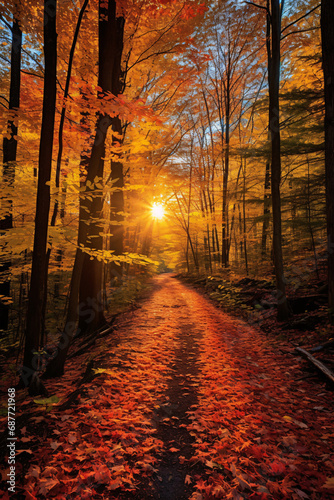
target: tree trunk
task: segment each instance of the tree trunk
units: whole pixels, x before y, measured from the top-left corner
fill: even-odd
[[[50,361],[44,374],[44,378],[60,376],[64,373],[64,367],[68,350],[75,334],[80,332],[77,327],[78,313],[80,320],[80,325],[85,329],[98,327],[103,320],[102,291],[102,263],[97,259],[90,260],[85,253],[78,248],[76,254],[71,280],[69,304],[64,331],[60,340],[56,354]],[[103,178],[103,161],[107,131],[113,120],[108,116],[101,114],[98,118],[96,128],[95,138],[87,168],[86,191],[83,195],[81,204],[78,239],[78,246],[83,245],[94,251],[102,247],[102,243],[99,235],[100,229],[97,222],[101,214],[103,203],[102,193],[95,193],[91,201],[84,194],[91,194],[87,184],[94,184],[96,177]],[[107,8],[99,4],[99,86],[102,90],[101,100],[104,92],[112,91],[116,58],[117,37],[124,31],[119,29],[120,24],[124,28],[124,18],[116,18],[116,4],[115,0],[109,0]]]
[[[123,48],[124,17],[116,17],[116,1],[109,0],[107,10],[100,2],[99,27],[99,84],[103,92],[111,92],[116,96],[121,90],[121,60]],[[79,300],[80,305],[86,304],[89,308],[94,303],[94,313],[91,317],[92,319],[88,328],[87,319],[83,321],[79,315],[79,327],[81,332],[99,328],[104,321],[102,298],[102,287],[103,265],[102,260],[85,253],[80,285]],[[103,242],[102,229],[98,221],[102,217],[103,203],[103,191],[94,194],[94,200],[91,206],[87,240],[86,245],[90,251],[101,253],[103,249]],[[103,182],[104,162],[104,146],[108,126],[113,125],[113,131],[122,134],[121,123],[119,118],[104,117],[109,123],[101,140],[103,149],[101,155],[92,162],[92,157],[89,165],[87,179],[93,182],[96,176]],[[123,185],[123,178],[122,163],[115,161],[111,161],[111,180],[118,179]],[[113,242],[115,250],[123,252],[123,226],[119,225]],[[121,204],[119,212],[124,210],[123,199],[123,192],[117,201]]]
[[[58,195],[55,200],[52,213],[50,224],[51,227],[55,227],[58,214],[59,200],[60,194],[59,190],[60,186],[60,179],[62,159],[63,149],[63,135],[66,111],[66,101],[68,97],[75,51],[78,38],[83,17],[88,4],[89,0],[85,0],[80,10],[72,43],[69,56],[69,60],[64,93],[64,99],[60,119],[58,134],[58,148],[56,168],[55,185],[58,190]],[[43,309],[43,320],[42,318],[43,331],[45,326],[45,313],[47,306],[47,299],[48,271],[52,247],[50,246],[47,251],[46,262],[46,274]]]
[[[325,155],[326,189],[326,200],[328,255],[328,291],[329,313],[331,324],[334,324],[334,200],[333,196],[334,190],[334,5],[332,0],[321,0],[321,25],[322,47],[322,58],[324,77],[325,105]]]
[[[223,177],[222,220],[222,263],[224,267],[228,267],[229,263],[228,241],[229,237],[228,230],[228,213],[227,192],[228,184],[229,166],[230,126],[230,83],[229,81],[230,77],[228,72],[227,81],[226,85],[225,108],[226,119],[225,128],[225,145],[224,166]]]
[[[22,33],[17,19],[14,13],[14,18],[12,30],[11,65],[10,89],[9,104],[9,111],[17,111],[20,105],[21,66]],[[3,181],[9,186],[13,187],[15,175],[15,165],[17,150],[17,137],[18,129],[16,121],[18,119],[12,118],[8,121],[7,130],[11,138],[4,137],[3,142]],[[2,276],[0,286],[0,295],[8,297],[10,293],[10,279],[5,275],[10,268],[12,262],[8,261],[1,264],[0,268],[0,272]],[[4,230],[13,228],[12,219],[12,200],[8,199],[6,204],[7,212],[4,218],[0,220],[0,233]],[[9,307],[0,300],[0,331],[4,331],[8,329],[8,321]]]
[[[110,203],[111,226],[110,231],[112,234],[109,241],[110,249],[114,251],[114,255],[119,256],[123,254],[124,248],[124,196],[123,192],[124,182],[123,165],[120,157],[120,161],[111,160],[111,179],[113,186],[116,190],[112,193]],[[124,27],[125,21],[123,17],[117,17],[115,24],[116,37],[114,41],[114,59],[112,81],[112,93],[116,96],[123,92],[125,84],[123,80],[123,74],[121,68],[123,49]],[[120,117],[117,116],[112,119],[112,130],[117,133],[117,137],[113,139],[113,145],[117,147],[121,145],[123,140],[122,133],[122,125]],[[111,264],[110,269],[112,277],[122,280],[123,269],[122,265]],[[114,220],[116,224],[111,224]]]
[[[243,215],[242,213],[243,221],[243,236],[245,265],[245,269],[248,277],[249,272],[248,263],[247,242],[246,212],[246,159],[244,159],[243,174],[243,192],[242,203],[242,207]]]
[[[124,250],[123,248],[124,230],[123,222],[124,220],[124,199],[123,190],[124,184],[123,169],[123,165],[121,161],[111,160],[111,172],[112,188],[115,190],[111,193],[110,200],[110,232],[112,235],[109,239],[110,250],[113,250],[113,255],[118,256],[122,255]],[[112,263],[110,265],[111,279],[120,282],[122,281],[123,266]],[[122,131],[121,121],[119,117],[115,117],[113,120],[112,127],[113,131],[121,135]],[[115,145],[117,141],[113,141]]]
[[[269,83],[269,128],[271,144],[271,187],[272,201],[273,223],[273,246],[277,293],[278,313],[278,320],[282,321],[286,319],[291,315],[286,296],[282,246],[280,185],[281,181],[281,157],[280,134],[279,109],[280,58],[281,17],[280,0],[271,0],[271,50],[268,55],[269,69],[268,67]]]
[[[31,277],[28,306],[26,333],[23,366],[21,374],[21,381],[26,385],[30,385],[34,374],[39,369],[39,359],[35,352],[39,349],[42,332],[42,308],[44,295],[46,268],[46,254],[48,230],[48,223],[50,204],[50,181],[51,173],[56,95],[57,44],[56,19],[57,0],[44,0],[44,48],[45,66],[42,122],[40,142],[37,196],[34,241]]]
[[[270,164],[268,160],[266,163],[265,179],[264,188],[264,197],[263,218],[262,233],[261,250],[261,254],[263,261],[266,257],[267,253],[267,240],[269,224],[270,210],[270,196],[269,192],[270,188]]]

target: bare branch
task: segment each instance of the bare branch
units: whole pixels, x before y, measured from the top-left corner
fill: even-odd
[[[0,13],[0,20],[12,33],[12,28],[9,23],[5,20],[3,16]]]
[[[297,23],[301,20],[305,18],[320,7],[321,5],[322,4],[318,4],[317,6],[313,8],[309,11],[294,21],[290,23],[281,30],[281,34],[282,33],[287,29]]]
[[[44,79],[44,76],[41,74],[39,74],[25,70],[22,70],[21,68],[21,73],[27,74],[28,75],[33,76]]]
[[[264,10],[269,14],[269,12],[267,8],[267,7],[260,5],[250,1],[245,1],[246,4],[252,5],[256,7]]]
[[[299,30],[294,30],[288,33],[282,37],[281,36],[281,41],[287,37],[292,34],[299,33],[307,32],[317,30],[321,28],[319,27],[313,27],[315,28],[311,28]]]

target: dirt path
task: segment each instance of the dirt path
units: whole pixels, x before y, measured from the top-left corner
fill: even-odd
[[[331,394],[323,390],[324,385],[319,381],[310,384],[302,380],[301,363],[292,357],[288,358],[274,349],[258,331],[218,310],[207,300],[168,275],[156,277],[156,290],[149,301],[134,313],[129,331],[137,335],[138,322],[142,324],[140,334],[146,339],[157,333],[162,341],[162,346],[168,353],[167,386],[154,418],[157,428],[157,437],[163,441],[164,446],[156,472],[152,499],[177,500],[190,498],[196,480],[199,485],[197,497],[238,498],[323,498],[330,497],[330,490],[322,487],[332,475],[328,451],[333,452],[333,435],[331,427]]]
[[[321,380],[304,380],[300,361],[274,348],[260,332],[218,310],[205,298],[169,275],[162,275],[155,278],[152,294],[139,303],[139,308],[117,320],[116,332],[121,342],[111,349],[106,339],[99,346],[99,359],[100,374],[85,389],[76,407],[57,415],[57,410],[44,417],[50,433],[40,443],[38,452],[33,457],[21,491],[29,492],[29,498],[76,498],[156,500],[202,500],[220,498],[247,499],[330,499],[334,491],[332,394]],[[33,431],[28,429],[24,431],[26,439]]]

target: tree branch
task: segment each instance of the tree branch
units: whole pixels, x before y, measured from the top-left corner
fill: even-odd
[[[300,17],[294,21],[290,23],[281,30],[281,34],[282,33],[291,26],[292,26],[297,23],[301,20],[305,18],[320,7],[321,5],[322,4],[318,4],[318,5]]]
[[[252,5],[256,7],[264,10],[269,14],[269,12],[267,8],[267,7],[260,5],[250,1],[245,1],[246,4]]]
[[[281,36],[281,41],[287,37],[292,34],[299,33],[307,32],[317,30],[321,28],[319,27],[313,27],[315,28],[311,28],[299,30],[294,30],[288,33],[282,37]]]
[[[5,20],[3,16],[0,13],[0,20],[12,33],[12,28],[9,23]]]

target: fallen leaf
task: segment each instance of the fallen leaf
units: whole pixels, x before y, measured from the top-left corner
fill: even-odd
[[[77,438],[75,433],[70,433],[68,436],[68,442],[71,444],[73,444],[77,442]]]
[[[55,441],[53,442],[51,442],[50,445],[53,450],[58,450],[56,449],[62,445],[63,444]]]
[[[323,487],[329,489],[334,489],[334,477],[330,477],[332,478],[327,478],[326,482],[324,483]]]

